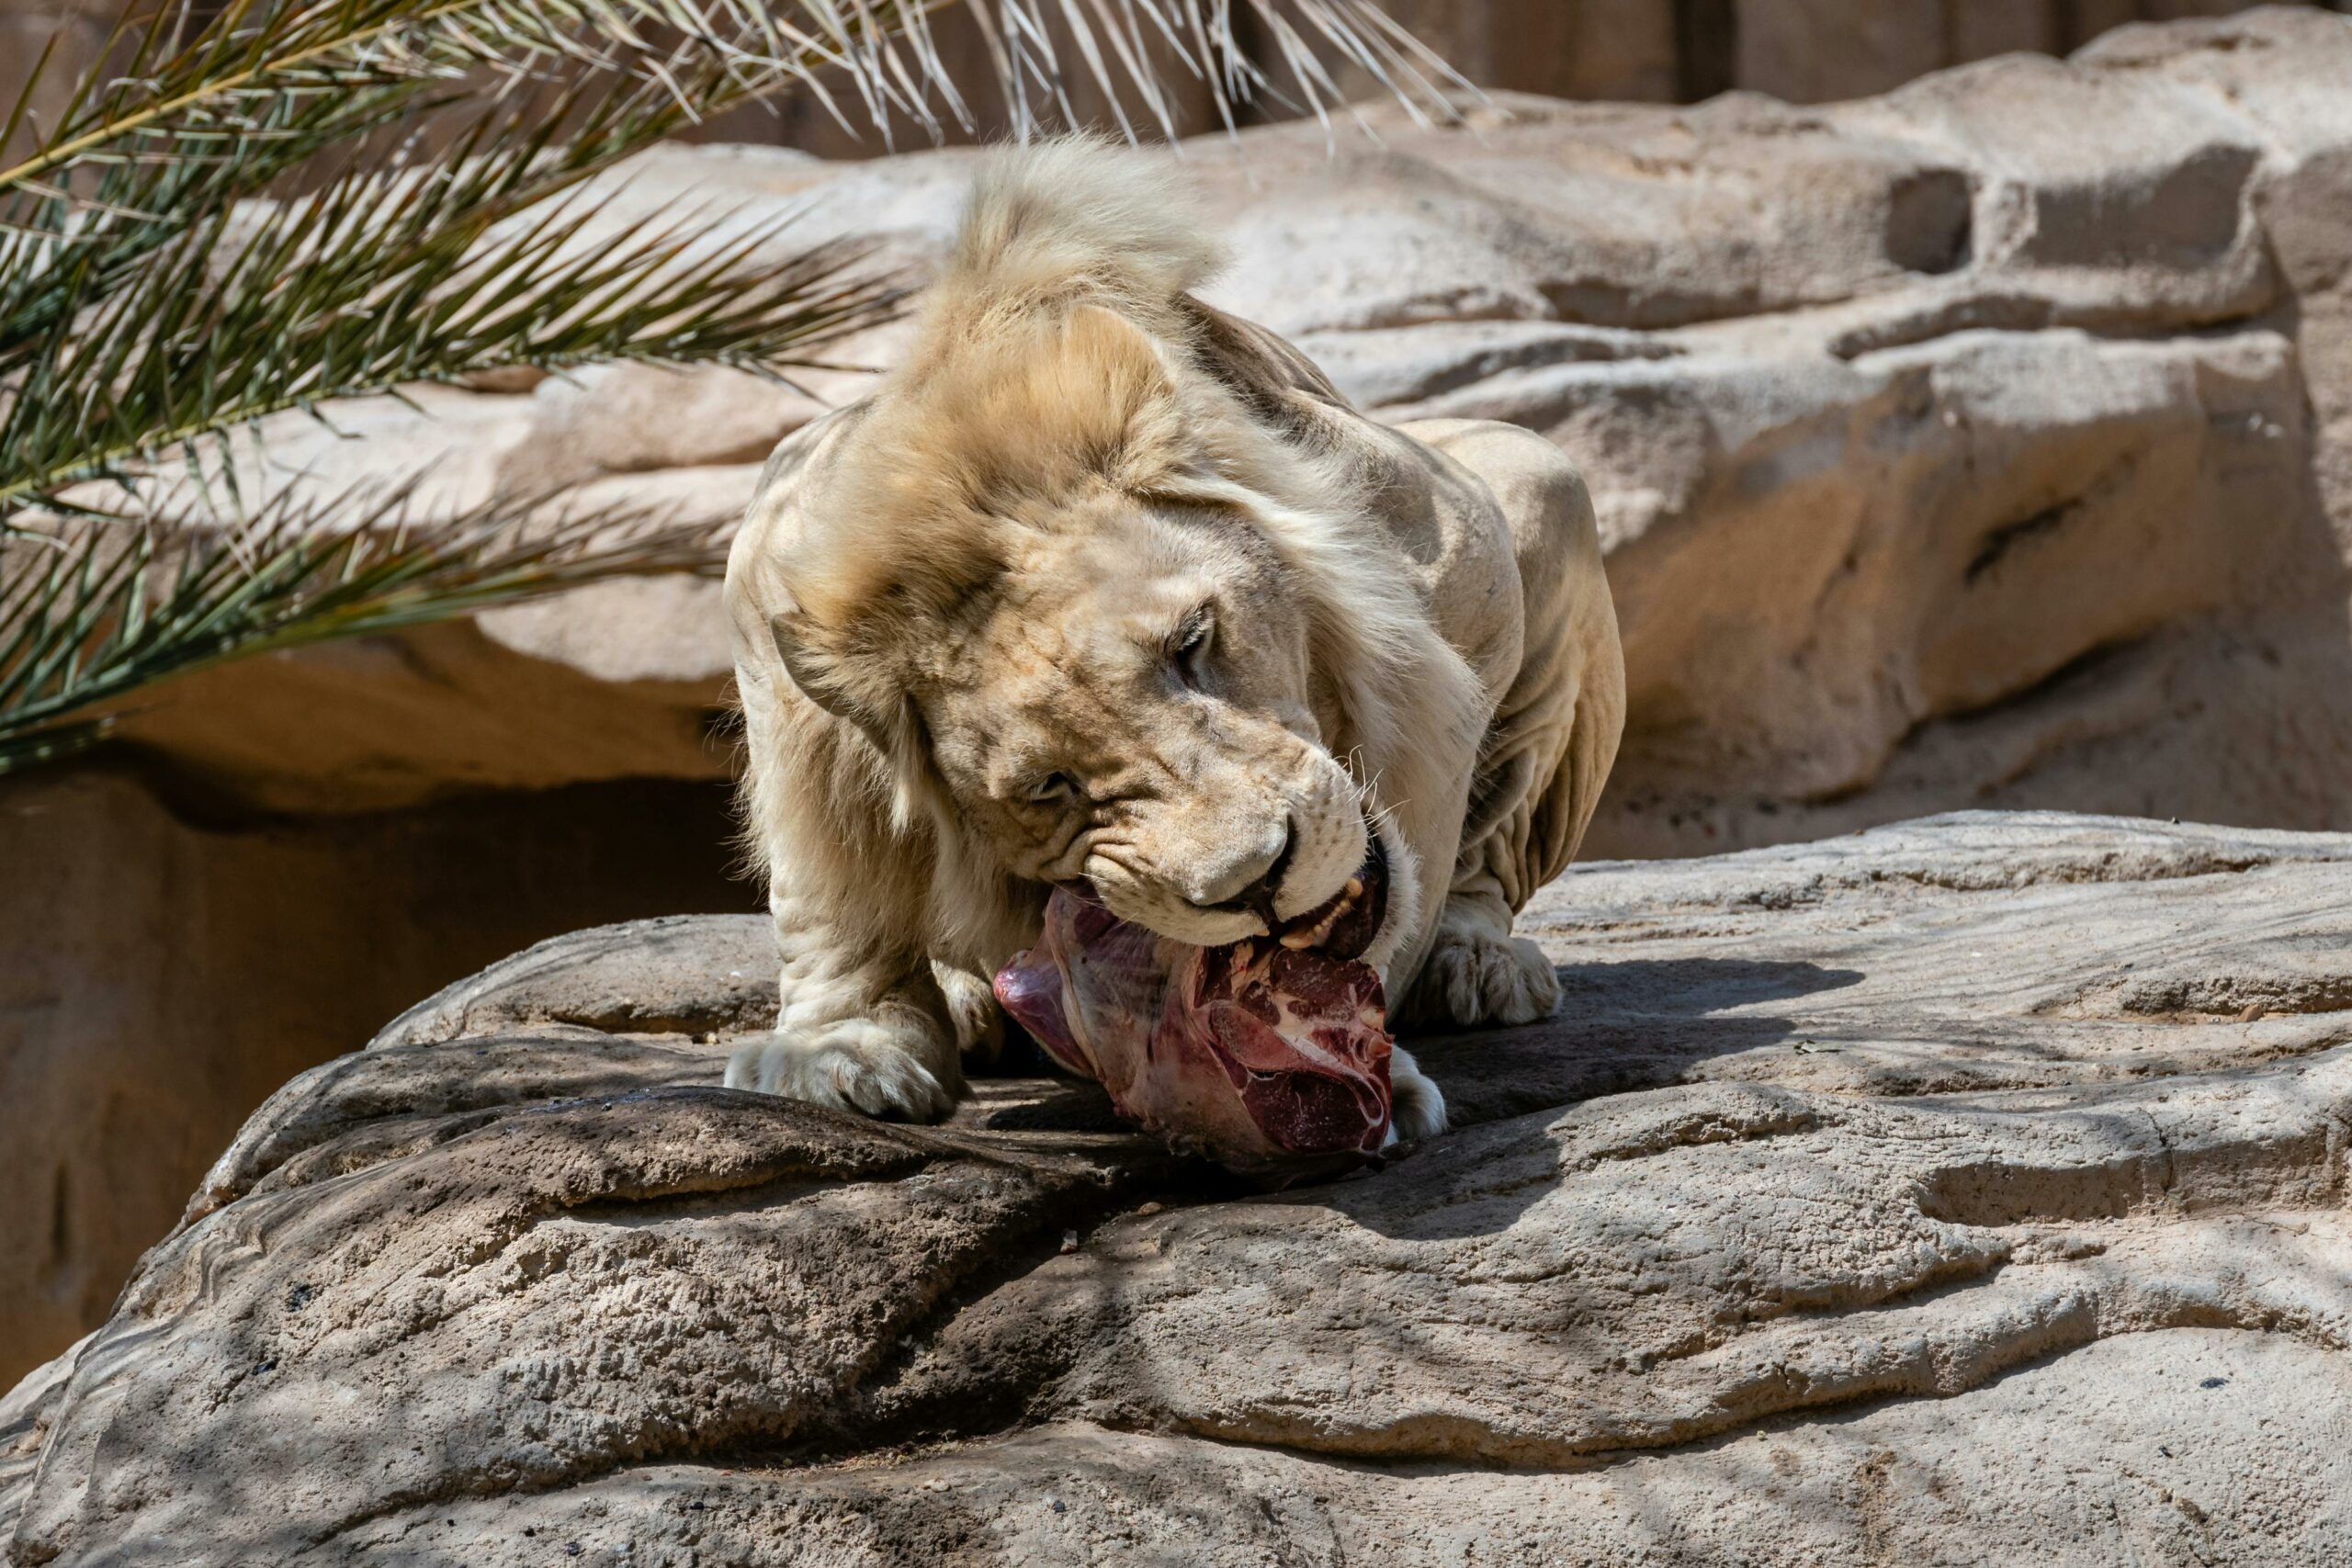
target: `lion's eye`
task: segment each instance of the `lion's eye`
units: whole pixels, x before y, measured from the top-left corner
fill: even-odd
[[[1066,773],[1055,772],[1034,783],[1024,793],[1024,797],[1029,803],[1038,805],[1055,805],[1065,804],[1077,798],[1078,791],[1074,781]]]
[[[1175,668],[1187,685],[1198,689],[1204,684],[1208,670],[1208,657],[1214,638],[1215,624],[1213,615],[1204,609],[1191,618],[1178,635],[1170,653]]]

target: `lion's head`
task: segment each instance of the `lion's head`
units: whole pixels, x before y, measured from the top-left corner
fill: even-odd
[[[1327,904],[1375,859],[1387,868],[1389,915],[1365,956],[1381,963],[1417,919],[1411,848],[1380,826],[1377,770],[1399,749],[1413,683],[1467,678],[1436,636],[1345,470],[1271,427],[1199,356],[1188,289],[1210,263],[1154,184],[1104,183],[1105,160],[1093,152],[1061,169],[1032,153],[1015,184],[982,186],[904,366],[803,452],[790,499],[737,548],[729,587],[806,695],[862,728],[891,765],[904,817],[926,818],[964,874],[1040,885],[1085,881],[1118,916],[1195,944],[1233,942]],[[1083,233],[1070,232],[1074,196],[1057,174],[1085,180]]]

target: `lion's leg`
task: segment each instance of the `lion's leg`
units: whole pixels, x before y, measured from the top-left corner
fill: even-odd
[[[1527,709],[1498,722],[1476,781],[1461,852],[1408,1010],[1413,1021],[1462,1026],[1524,1024],[1551,1015],[1560,997],[1552,962],[1533,941],[1512,934],[1515,915],[1535,890],[1564,868],[1581,835],[1613,749],[1614,710],[1577,701],[1560,722],[1529,723]],[[1608,724],[1606,737],[1591,731]]]
[[[1560,994],[1552,964],[1535,942],[1512,935],[1514,912],[1547,872],[1540,841],[1561,806],[1548,798],[1560,791],[1571,726],[1525,724],[1525,710],[1499,718],[1475,783],[1463,842],[1424,961],[1401,1012],[1407,1023],[1442,1026],[1526,1023],[1550,1015]]]
[[[1419,1067],[1413,1056],[1401,1047],[1392,1048],[1390,1059],[1391,1101],[1390,1143],[1412,1143],[1438,1134],[1446,1128],[1446,1109],[1442,1091]]]
[[[948,1114],[962,1087],[959,1043],[965,1029],[981,1030],[984,1021],[961,980],[944,989],[922,944],[930,859],[891,829],[872,802],[872,767],[858,734],[806,701],[780,679],[742,681],[749,752],[749,812],[770,873],[769,902],[778,944],[780,1004],[775,1029],[739,1048],[727,1068],[726,1084],[871,1115],[932,1122]]]
[[[939,1121],[952,1111],[956,1095],[923,1060],[935,1038],[920,1025],[880,1010],[866,1016],[843,1020],[817,1031],[782,1032],[738,1048],[726,1071],[725,1085],[879,1118],[923,1122]]]
[[[1408,1020],[1441,1025],[1521,1024],[1549,1015],[1560,998],[1556,975],[1538,945],[1512,933],[1513,917],[1539,887],[1563,871],[1582,836],[1615,755],[1625,705],[1623,660],[1589,495],[1567,458],[1537,435],[1507,427],[1487,426],[1453,431],[1446,448],[1486,479],[1510,520],[1525,607],[1525,638],[1519,667],[1497,710],[1474,782],[1455,865],[1426,959],[1406,1000]]]
[[[1557,1006],[1560,992],[1551,962],[1534,942],[1511,935],[1512,912],[1499,898],[1476,894],[1450,894],[1408,1010],[1407,1021],[1420,1025],[1518,1025],[1548,1017]]]
[[[786,898],[776,900],[782,1002],[775,1030],[738,1048],[728,1066],[725,1084],[863,1114],[927,1122],[945,1117],[962,1089],[958,1018],[928,962],[916,954],[859,953],[835,926]]]

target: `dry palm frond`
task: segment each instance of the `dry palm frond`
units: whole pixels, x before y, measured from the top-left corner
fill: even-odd
[[[262,500],[247,518],[222,442],[274,414],[515,367],[561,372],[593,364],[721,365],[781,377],[896,310],[903,290],[850,245],[785,251],[789,230],[678,207],[618,226],[583,182],[681,128],[763,95],[806,91],[845,122],[975,125],[967,90],[950,78],[933,33],[943,0],[239,0],[204,17],[181,0],[117,29],[107,71],[80,82],[53,126],[30,118],[41,69],[0,123],[0,146],[31,136],[31,149],[0,175],[0,773],[75,750],[105,732],[94,712],[161,678],[243,652],[450,615],[621,571],[661,570],[685,543],[640,534],[626,547],[586,547],[564,531],[501,544],[522,513],[500,502],[434,528],[393,528],[355,500],[356,518]],[[1455,79],[1366,0],[978,0],[973,6],[1012,124],[1021,136],[1069,111],[1065,82],[1089,79],[1130,136],[1140,120],[1174,133],[1161,69],[1204,80],[1228,127],[1239,102],[1267,94],[1323,115],[1337,96],[1327,57],[1363,71],[1425,112]],[[230,481],[227,527],[183,536],[169,581],[154,567],[160,535],[140,509],[144,479],[163,458]],[[1286,84],[1254,62],[1239,41],[1245,16],[1279,53]],[[93,480],[119,487],[120,508],[91,500]],[[690,547],[714,561],[715,542],[696,532]]]

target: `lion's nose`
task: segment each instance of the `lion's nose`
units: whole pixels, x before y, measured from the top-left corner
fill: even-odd
[[[1212,879],[1206,877],[1187,891],[1192,902],[1204,907],[1238,909],[1260,914],[1271,929],[1276,922],[1274,908],[1275,893],[1288,869],[1295,841],[1292,820],[1286,813],[1254,855],[1228,863]]]

